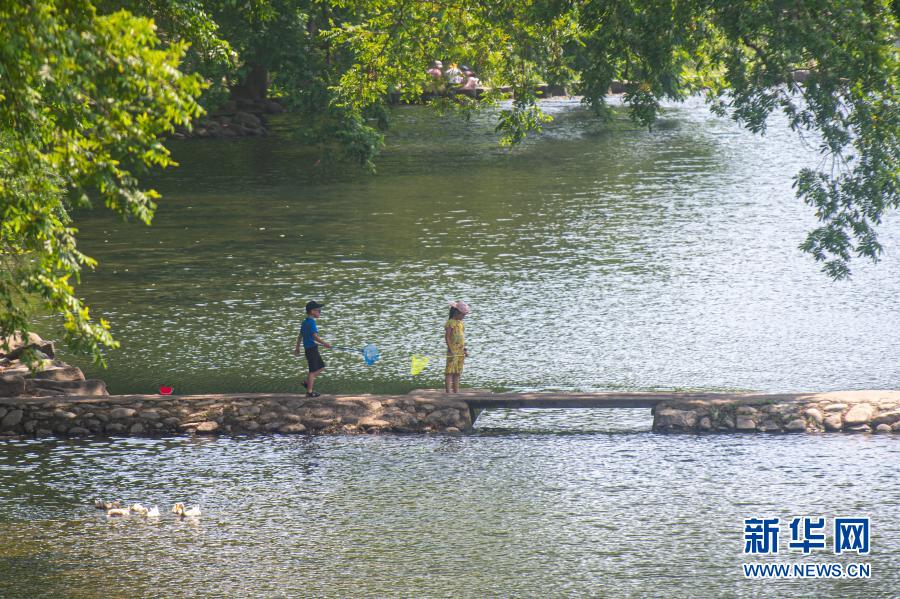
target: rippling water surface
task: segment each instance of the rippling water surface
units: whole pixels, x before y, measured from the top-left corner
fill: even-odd
[[[765,137],[754,137],[713,116],[698,101],[666,108],[660,127],[649,133],[622,120],[599,126],[572,101],[547,103],[556,118],[546,135],[510,152],[497,149],[489,116],[466,123],[401,108],[375,177],[331,163],[320,150],[291,143],[289,129],[267,139],[177,144],[174,151],[183,166],[156,181],[165,197],[152,228],[124,224],[98,211],[83,216],[83,248],[102,263],[81,288],[97,314],[108,317],[122,346],[99,374],[114,393],[147,392],[166,382],[178,392],[296,390],[301,364],[289,356],[305,302],[311,297],[327,303],[320,326],[326,339],[350,345],[377,342],[385,358],[371,369],[352,355],[330,354],[321,390],[386,392],[439,384],[439,367],[413,379],[408,372],[410,352],[439,354],[446,299],[465,298],[475,307],[466,324],[471,353],[463,385],[521,389],[708,389],[807,390],[896,387],[899,373],[897,227],[885,223],[886,260],[876,268],[861,266],[850,283],[832,284],[796,248],[813,221],[791,191],[791,175],[817,158],[776,122]],[[900,556],[900,448],[896,435],[656,435],[645,410],[485,412],[474,434],[462,436],[286,437],[9,441],[0,446],[0,597],[274,597],[323,596],[896,597]],[[872,519],[871,581],[764,582],[743,580],[743,518],[757,517],[871,515]],[[163,518],[110,520],[90,506],[95,496],[161,506]],[[203,517],[179,522],[167,511],[176,500],[202,505]],[[807,558],[783,552],[778,563],[864,560],[822,553]]]
[[[116,392],[151,392],[164,383],[180,392],[297,390],[302,364],[290,354],[306,301],[314,298],[327,304],[319,325],[326,339],[354,347],[377,343],[385,358],[373,369],[351,354],[325,353],[328,368],[321,391],[393,391],[440,384],[442,369],[433,366],[413,381],[409,375],[410,353],[440,354],[447,299],[464,298],[475,307],[466,324],[470,350],[463,385],[520,389],[700,389],[813,390],[895,387],[900,377],[900,287],[897,226],[891,217],[884,226],[885,260],[875,269],[861,264],[853,281],[833,285],[797,247],[813,223],[811,210],[794,198],[791,176],[819,159],[776,120],[762,138],[709,114],[700,100],[668,107],[658,128],[650,133],[621,118],[611,125],[598,124],[572,100],[547,103],[556,120],[544,136],[512,151],[498,149],[489,114],[466,123],[413,108],[399,109],[375,177],[328,161],[320,151],[293,144],[287,135],[229,142],[189,141],[174,146],[182,165],[155,182],[165,196],[152,227],[121,223],[100,210],[83,215],[82,246],[102,264],[81,288],[96,313],[109,319],[123,348],[110,354],[109,371],[94,371]]]
[[[783,596],[896,597],[900,531],[896,471],[900,447],[890,436],[722,436],[658,435],[647,432],[647,419],[618,412],[546,411],[489,415],[472,436],[295,437],[11,442],[0,454],[0,593],[2,597],[219,596],[607,596],[742,597]],[[779,563],[825,562],[870,563],[874,577],[867,581],[765,582],[742,579],[743,517],[809,515],[871,514],[874,546],[868,559],[819,553],[808,559],[782,549]],[[96,495],[160,505],[166,511],[174,501],[199,502],[205,514],[195,521],[178,521],[168,512],[157,521],[109,519],[90,505]]]

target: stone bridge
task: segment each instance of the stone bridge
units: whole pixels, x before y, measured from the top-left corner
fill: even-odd
[[[493,393],[474,389],[452,396],[436,390],[415,390],[405,395],[342,395],[307,398],[301,394],[257,393],[213,394],[182,396],[148,395],[66,395],[66,387],[45,396],[0,398],[0,436],[161,436],[177,434],[199,434],[314,433],[318,434],[470,432],[483,410],[504,409],[639,409],[653,412],[653,431],[689,433],[766,432],[838,432],[883,433],[900,432],[900,391],[861,391],[778,394],[742,393],[614,392],[580,393],[549,392],[531,393]]]

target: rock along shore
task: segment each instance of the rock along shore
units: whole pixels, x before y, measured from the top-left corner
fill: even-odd
[[[104,381],[96,379],[86,379],[81,370],[55,358],[54,344],[33,333],[23,336],[18,333],[9,337],[0,338],[0,399],[7,397],[91,396],[109,395]]]

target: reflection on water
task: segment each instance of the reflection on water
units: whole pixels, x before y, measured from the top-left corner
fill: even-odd
[[[356,355],[325,352],[329,367],[320,391],[394,391],[441,384],[442,372],[436,365],[414,380],[408,375],[410,353],[440,353],[446,300],[463,297],[475,307],[466,327],[471,353],[463,385],[521,389],[647,389],[668,388],[791,390],[894,387],[900,376],[900,339],[895,225],[886,223],[884,238],[889,252],[878,268],[861,267],[851,283],[833,284],[796,248],[813,221],[810,211],[793,197],[791,175],[817,160],[778,122],[758,138],[710,115],[699,100],[666,108],[663,126],[649,134],[624,120],[600,126],[572,100],[547,104],[557,118],[544,135],[512,151],[498,149],[488,114],[469,123],[434,117],[419,108],[399,108],[377,176],[319,161],[318,151],[291,143],[288,135],[224,142],[189,141],[174,145],[181,166],[157,181],[164,198],[152,228],[122,223],[99,210],[83,215],[82,246],[102,263],[81,288],[97,313],[108,317],[123,347],[110,355],[110,370],[93,373],[109,381],[112,392],[149,392],[164,382],[177,392],[296,390],[303,364],[289,354],[305,302],[312,297],[327,304],[320,324],[326,339],[353,346],[376,343],[385,359],[370,369]]]
[[[648,433],[649,417],[621,411],[486,412],[482,432],[469,436],[257,437],[253,438],[8,442],[0,453],[0,597],[59,597],[158,596],[162,597],[433,596],[655,596],[663,589],[674,597],[791,596],[889,597],[896,589],[900,534],[895,465],[900,459],[900,447],[891,436],[812,435],[670,436]],[[755,516],[840,515],[869,514],[873,519],[872,580],[778,583],[743,580],[743,518]],[[159,522],[137,517],[113,521],[91,506],[94,497],[116,497],[164,508]],[[198,502],[205,514],[195,521],[179,521],[167,511],[175,501]],[[779,555],[777,562],[861,561],[854,557],[819,554],[807,557]]]

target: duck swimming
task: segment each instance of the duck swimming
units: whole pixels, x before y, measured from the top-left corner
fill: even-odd
[[[112,509],[121,508],[121,501],[117,500],[109,502],[98,499],[94,501],[95,508],[108,510]]]
[[[147,515],[149,510],[145,507],[140,504],[136,503],[129,508],[131,512],[137,513],[141,515]]]
[[[107,517],[115,517],[126,516],[130,515],[130,508],[112,508],[107,510]]]
[[[182,517],[196,517],[201,515],[201,511],[199,506],[194,506],[186,508],[183,503],[177,503],[172,507],[172,512]]]

